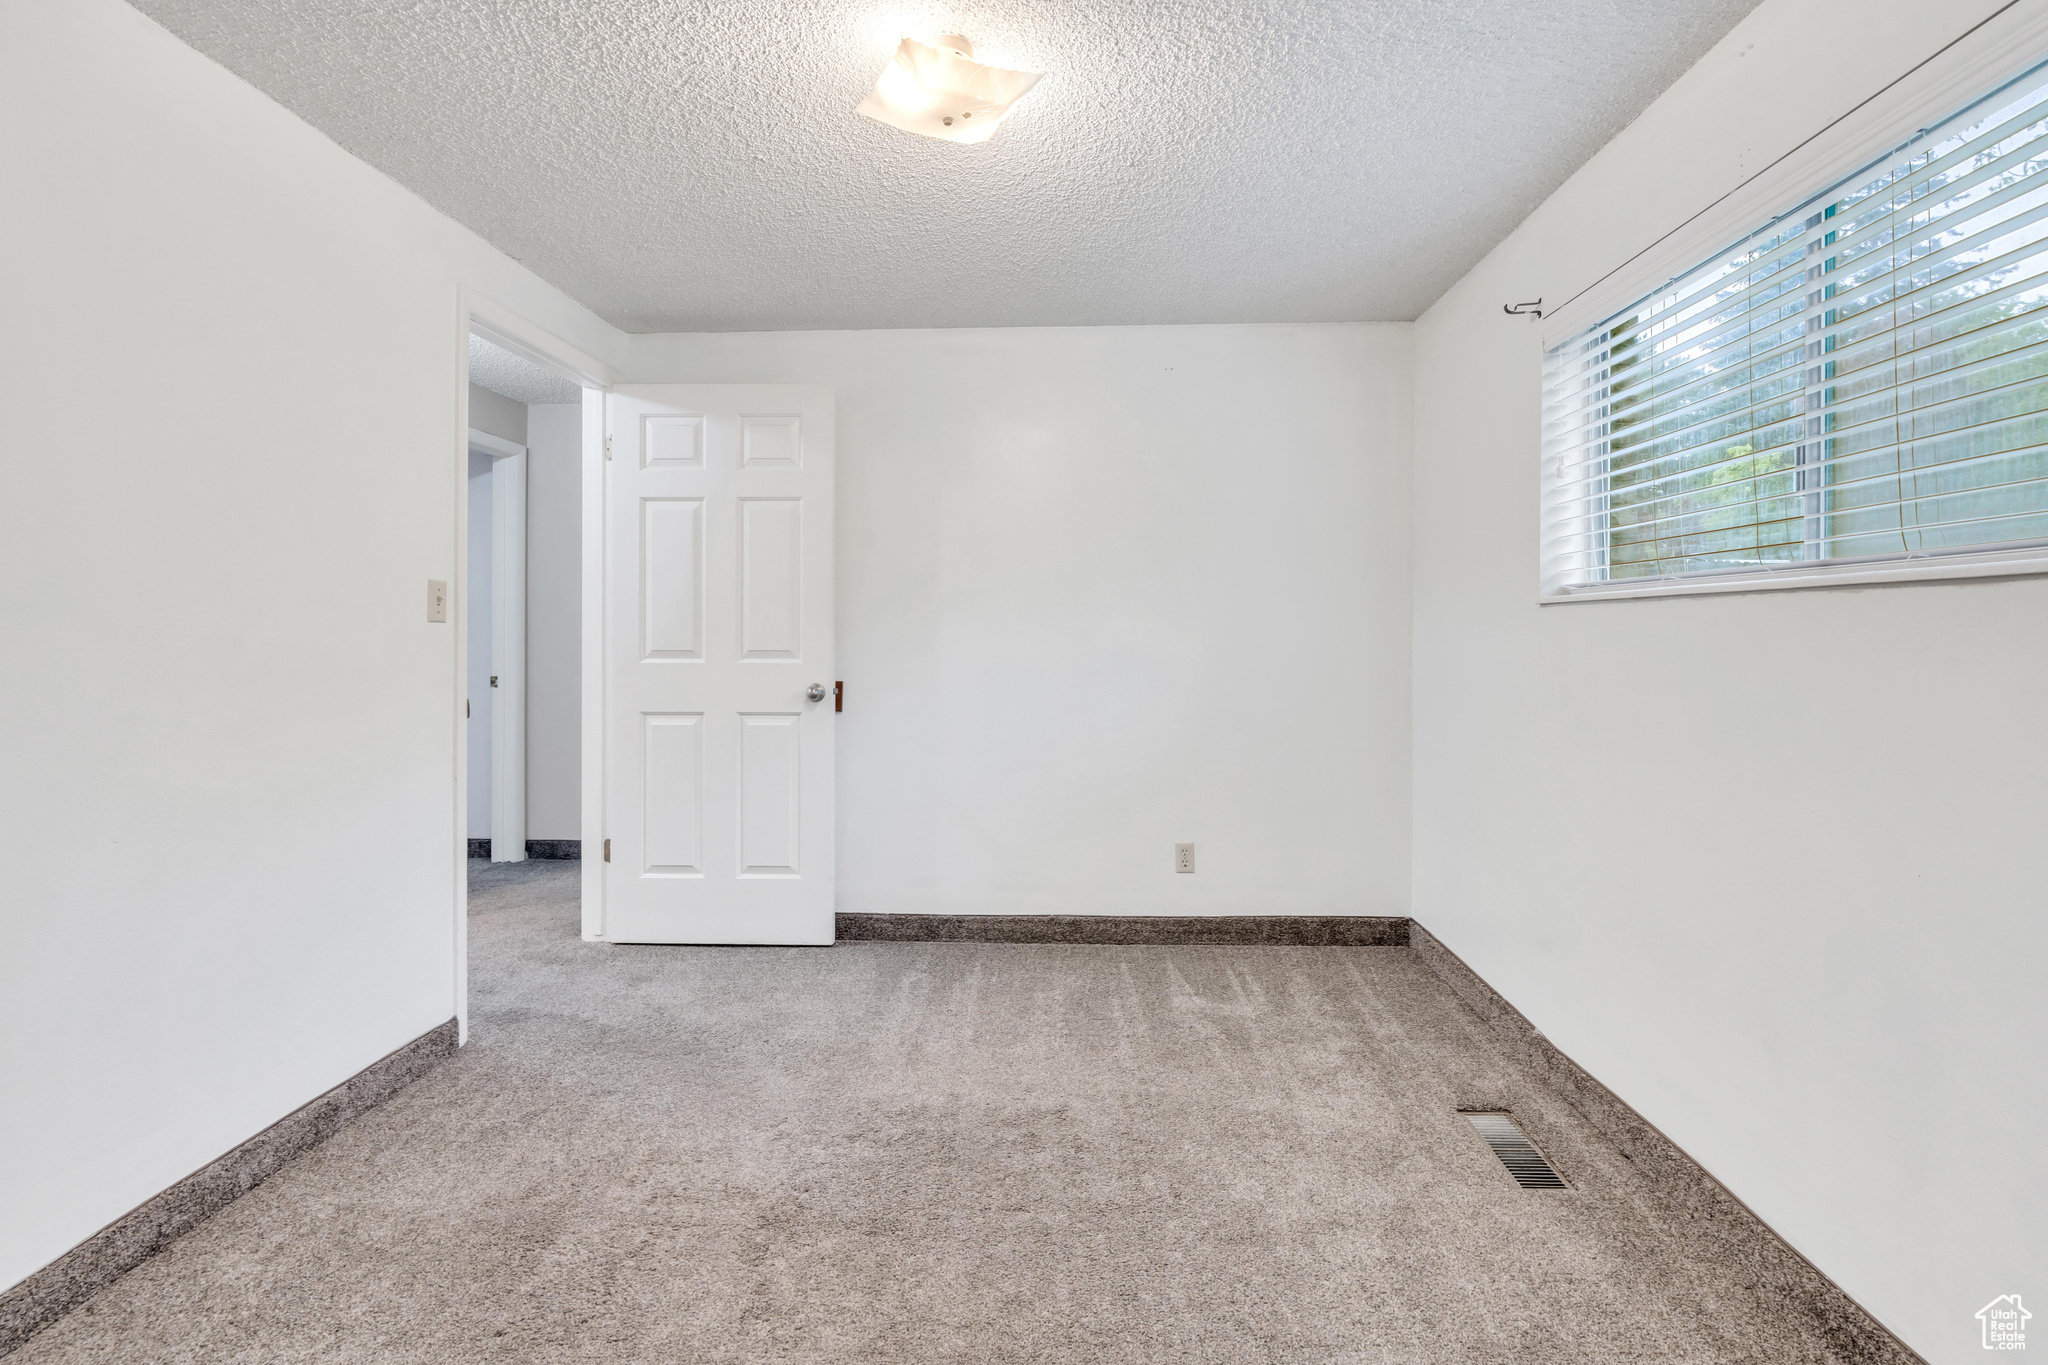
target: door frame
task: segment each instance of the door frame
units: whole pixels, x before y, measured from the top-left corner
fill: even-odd
[[[452,1003],[462,1041],[468,1034],[467,909],[467,726],[464,714],[468,678],[467,486],[471,435],[469,404],[469,337],[473,333],[582,387],[581,726],[581,833],[584,846],[598,853],[602,838],[602,601],[603,395],[621,376],[610,366],[467,286],[457,287],[457,317],[452,339],[456,363],[457,387],[450,473],[453,498],[453,560],[450,583],[453,667],[451,703],[453,778],[450,810],[453,962]],[[581,880],[585,938],[592,937],[592,915],[602,926],[602,862],[593,857],[584,859]]]
[[[469,452],[491,458],[491,673],[492,681],[490,747],[491,769],[490,841],[492,862],[520,862],[526,859],[526,666],[527,448],[472,427],[468,433]],[[464,616],[467,620],[468,584],[463,588]]]

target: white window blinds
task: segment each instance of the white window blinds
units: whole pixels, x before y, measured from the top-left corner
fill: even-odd
[[[1547,354],[1543,482],[1546,591],[1567,593],[1675,580],[1851,566],[2048,544],[2048,67],[2039,67],[1772,222],[1740,244]]]

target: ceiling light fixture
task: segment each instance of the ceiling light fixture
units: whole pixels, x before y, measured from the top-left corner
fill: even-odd
[[[858,113],[905,131],[955,142],[971,143],[988,140],[1007,113],[1041,78],[1041,73],[1011,70],[974,62],[972,43],[958,35],[942,35],[929,44],[905,37],[872,91],[857,107]]]

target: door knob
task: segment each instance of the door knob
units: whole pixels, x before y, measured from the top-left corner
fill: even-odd
[[[812,703],[821,701],[827,696],[827,690],[823,683],[814,683],[807,689],[806,696]]]

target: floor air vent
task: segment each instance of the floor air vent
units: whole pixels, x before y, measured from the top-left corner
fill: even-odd
[[[1517,1126],[1507,1113],[1468,1113],[1464,1115],[1523,1189],[1565,1189],[1569,1188],[1543,1155]]]

